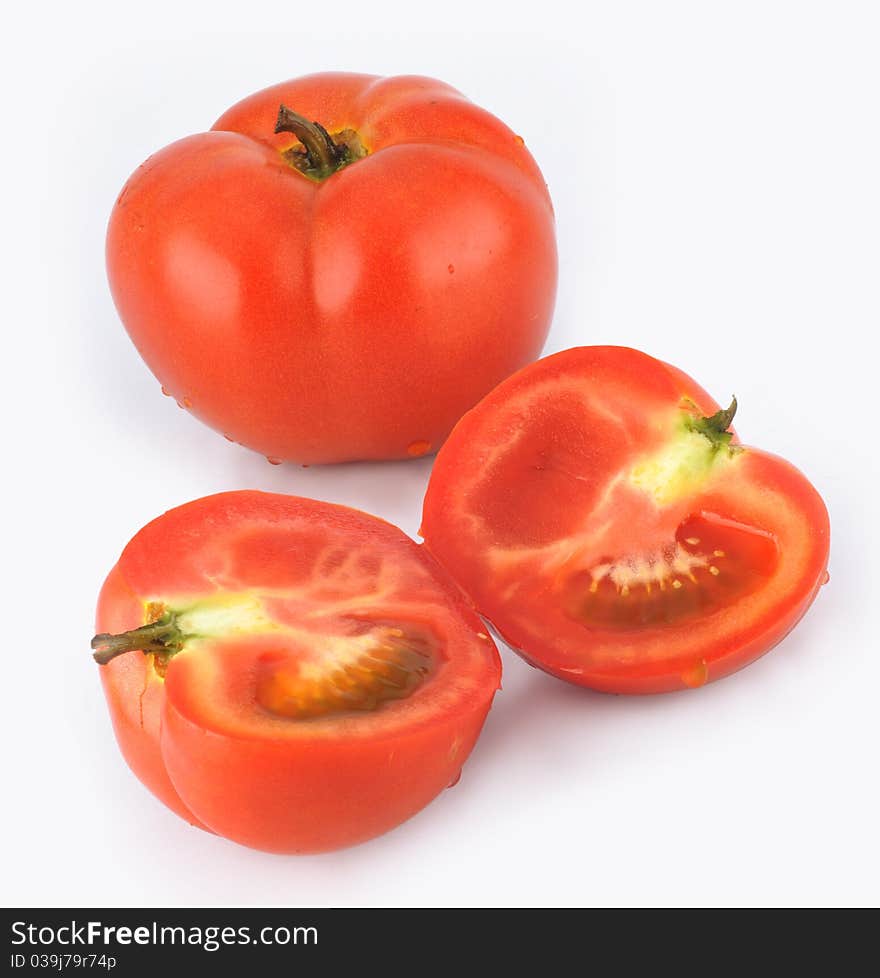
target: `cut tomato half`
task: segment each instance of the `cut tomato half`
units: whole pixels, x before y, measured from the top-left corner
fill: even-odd
[[[828,516],[820,495],[795,467],[774,455],[740,444],[730,427],[736,404],[724,410],[682,371],[629,348],[584,347],[553,355],[519,371],[462,418],[437,458],[425,501],[422,531],[429,549],[457,580],[504,639],[531,663],[570,682],[613,693],[649,693],[699,686],[737,670],[775,646],[802,617],[826,579],[830,534]]]
[[[117,738],[130,767],[151,790],[184,818],[243,844],[274,852],[315,852],[347,846],[378,835],[412,815],[455,780],[478,735],[500,681],[500,659],[482,623],[432,557],[392,525],[355,510],[300,498],[247,491],[211,496],[174,509],[145,527],[129,543],[102,589],[98,611],[99,634],[93,641]]]

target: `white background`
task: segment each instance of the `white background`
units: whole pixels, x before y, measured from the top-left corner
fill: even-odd
[[[3,578],[3,902],[10,906],[878,904],[878,698],[878,329],[880,325],[880,78],[876,5],[836,2],[526,4],[457,2],[212,3],[33,4],[4,23],[2,163]],[[276,857],[249,851],[191,828],[157,803],[127,770],[114,743],[89,646],[98,586],[128,539],[143,524],[172,505],[223,489],[256,487],[329,499],[372,511],[415,533],[430,461],[321,468],[277,467],[214,434],[164,398],[119,324],[104,281],[103,236],[110,207],[129,172],[156,148],[209,125],[230,103],[284,77],[324,69],[430,74],[449,81],[521,132],[544,170],[558,213],[561,288],[548,352],[583,343],[628,343],[683,367],[722,401],[737,393],[739,435],[798,463],[824,494],[833,518],[832,578],[795,634],[747,671],[698,691],[643,699],[603,697],[543,676],[504,650],[505,684],[460,784],[394,833],[349,851],[317,857]]]

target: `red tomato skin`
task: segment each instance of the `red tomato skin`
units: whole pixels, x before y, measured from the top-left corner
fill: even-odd
[[[99,671],[117,744],[129,767],[146,787],[170,809],[193,825],[206,828],[185,805],[170,780],[159,749],[162,710],[164,698],[162,685],[153,679],[152,669],[146,655],[133,653],[118,658]],[[98,632],[120,633],[143,622],[143,604],[127,586],[118,568],[113,567],[99,594],[96,622]]]
[[[314,853],[349,847],[390,830],[419,811],[455,780],[477,739],[500,681],[501,661],[480,620],[431,555],[385,521],[343,507],[261,492],[241,491],[206,497],[170,511],[138,532],[108,576],[98,598],[97,632],[121,632],[143,624],[146,598],[164,586],[177,595],[201,595],[198,554],[200,544],[215,533],[229,531],[256,514],[271,524],[291,515],[321,525],[363,530],[368,542],[411,557],[432,581],[425,595],[442,601],[452,622],[448,631],[453,643],[468,643],[477,649],[479,681],[449,709],[418,713],[399,728],[366,736],[303,736],[294,743],[266,732],[264,737],[223,732],[223,718],[206,725],[184,684],[167,681],[177,665],[172,658],[165,681],[158,678],[149,657],[138,652],[123,654],[99,669],[117,743],[131,770],[155,796],[189,823],[249,847],[276,853]],[[257,570],[265,542],[248,554],[238,573]]]
[[[803,554],[796,580],[763,611],[726,633],[708,634],[692,624],[663,632],[670,654],[647,662],[594,662],[588,648],[594,637],[584,635],[581,625],[561,616],[549,618],[538,585],[523,601],[534,600],[533,622],[544,622],[543,636],[508,617],[497,597],[503,585],[471,557],[479,545],[454,519],[467,486],[478,483],[493,448],[485,443],[486,431],[499,438],[509,435],[507,406],[539,383],[549,387],[574,377],[576,383],[611,384],[617,393],[608,402],[612,410],[618,406],[616,398],[629,388],[623,429],[613,428],[607,448],[614,442],[620,454],[616,461],[623,467],[635,453],[658,447],[656,429],[637,420],[645,405],[672,407],[686,399],[708,417],[719,407],[685,372],[632,349],[613,347],[585,347],[557,353],[519,371],[462,418],[437,458],[425,499],[422,528],[426,546],[470,594],[478,611],[491,622],[496,633],[530,664],[568,682],[599,691],[618,694],[649,694],[694,688],[737,671],[774,648],[797,625],[826,581],[830,546],[830,520],[823,500],[803,474],[787,461],[749,446],[739,458],[737,483],[731,487],[720,485],[696,495],[691,507],[697,512],[719,513],[747,525],[755,524],[754,501],[771,492],[785,501],[798,520],[798,544]],[[777,535],[781,549],[792,544],[787,521],[779,517],[779,525],[761,528]],[[552,494],[564,511],[571,502],[557,486]],[[595,450],[594,432],[585,431],[583,445]],[[571,650],[580,642],[586,651],[576,662]],[[522,487],[510,487],[511,500],[524,491]]]
[[[251,848],[282,854],[318,853],[356,845],[387,832],[419,812],[444,789],[454,783],[481,730],[488,708],[484,702],[466,713],[446,717],[407,736],[360,744],[339,742],[292,754],[285,743],[236,741],[201,729],[169,704],[163,715],[162,754],[170,779],[192,807],[203,814],[210,829],[224,837]]]
[[[539,170],[520,139],[496,119],[444,84],[423,78],[378,79],[370,75],[312,75],[259,92],[226,112],[211,131],[183,139],[152,156],[132,175],[112,210],[107,237],[107,270],[114,301],[131,339],[164,388],[196,416],[225,435],[267,456],[309,464],[360,459],[404,458],[437,450],[459,417],[499,381],[541,353],[555,298],[557,261],[552,206]],[[336,131],[355,128],[370,154],[318,184],[292,169],[280,153],[297,142],[291,134],[272,135],[281,102]]]

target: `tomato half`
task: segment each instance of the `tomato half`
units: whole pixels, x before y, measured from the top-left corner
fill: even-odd
[[[500,659],[482,624],[431,557],[396,527],[349,508],[286,496],[244,490],[207,497],[172,510],[142,529],[129,543],[101,589],[94,646],[117,740],[132,771],[167,805],[187,820],[245,845],[273,852],[317,852],[355,844],[394,828],[455,781],[476,740],[500,680]]]
[[[830,533],[827,511],[818,493],[796,468],[776,456],[740,444],[729,428],[735,405],[724,411],[693,381],[678,369],[631,349],[588,346],[560,353],[527,367],[501,385],[461,420],[436,460],[424,506],[423,529],[426,544],[474,600],[477,608],[530,663],[573,683],[617,693],[649,693],[698,686],[739,669],[776,645],[803,616],[826,577]]]
[[[553,212],[544,179],[520,137],[448,85],[425,78],[329,73],[300,78],[260,91],[224,113],[211,130],[180,140],[149,158],[129,179],[112,210],[107,237],[107,265],[112,294],[126,329],[155,376],[178,403],[224,435],[273,459],[311,463],[413,457],[436,451],[460,416],[505,377],[540,354],[553,310],[557,267]]]

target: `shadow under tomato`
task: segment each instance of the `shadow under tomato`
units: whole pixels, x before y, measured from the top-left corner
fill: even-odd
[[[753,717],[758,702],[769,710],[783,687],[795,691],[802,682],[802,662],[816,644],[811,636],[822,623],[806,620],[768,653],[732,675],[699,688],[649,695],[618,695],[599,692],[562,681],[532,666],[496,638],[504,666],[502,683],[479,740],[465,768],[464,778],[491,778],[513,757],[518,764],[552,766],[555,770],[570,768],[580,778],[589,770],[615,762],[620,737],[628,742],[630,749],[637,749],[641,737],[653,741],[668,722],[680,729],[692,725],[696,736],[703,728],[708,713],[713,715],[719,728]]]

